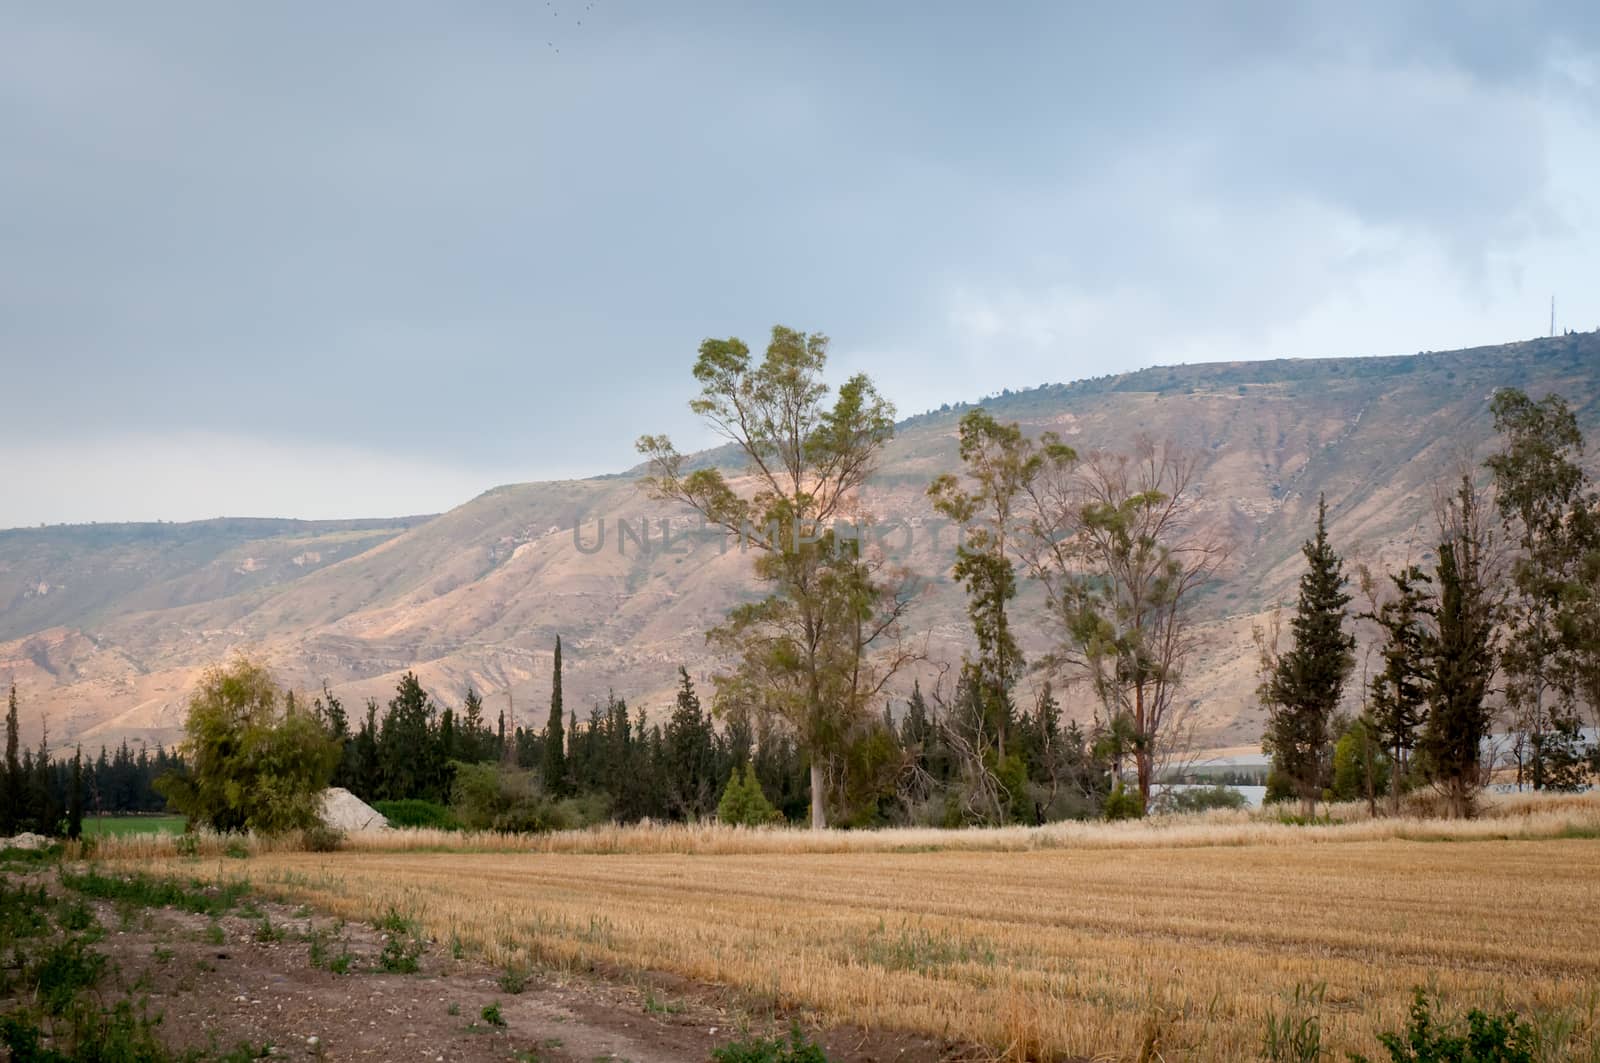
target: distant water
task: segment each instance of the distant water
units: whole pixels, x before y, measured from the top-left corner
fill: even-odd
[[[1255,809],[1262,807],[1266,792],[1266,786],[1246,785],[1225,785],[1225,788],[1240,793],[1245,797],[1248,807]],[[1166,791],[1205,790],[1215,788],[1209,784],[1158,784],[1152,787],[1153,796]]]

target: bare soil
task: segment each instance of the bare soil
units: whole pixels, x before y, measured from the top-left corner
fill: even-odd
[[[111,958],[114,972],[103,989],[122,990],[162,1015],[161,1034],[173,1048],[230,1049],[245,1041],[279,1057],[342,1060],[494,1061],[513,1060],[672,1063],[707,1060],[715,1047],[749,1036],[785,1033],[794,1020],[836,1061],[921,1063],[974,1058],[972,1047],[887,1029],[819,1026],[804,1015],[785,1012],[727,989],[661,974],[614,971],[580,972],[534,970],[518,993],[503,982],[505,971],[452,954],[440,943],[424,943],[415,974],[387,973],[379,966],[386,935],[369,925],[343,922],[300,908],[253,898],[240,909],[218,919],[171,909],[130,908],[107,901],[89,900],[107,934],[95,947]],[[324,969],[330,958],[349,953],[348,974]],[[497,1005],[503,1027],[484,1020],[483,1011]],[[320,940],[320,967],[313,964],[313,939]]]

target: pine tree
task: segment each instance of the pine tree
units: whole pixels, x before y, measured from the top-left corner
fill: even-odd
[[[51,770],[47,722],[34,761],[29,802],[34,818],[34,830],[45,836],[59,836],[61,811],[50,783]]]
[[[710,812],[715,780],[712,775],[713,732],[708,715],[703,712],[700,700],[686,668],[680,666],[680,685],[673,712],[667,724],[664,737],[666,762],[664,766],[668,801],[675,817],[696,820]]]
[[[901,723],[901,745],[907,748],[919,747],[927,741],[931,731],[931,724],[926,702],[918,681],[914,681],[912,694],[908,700],[906,710]]]
[[[781,817],[767,798],[756,776],[753,764],[746,764],[742,774],[737,769],[733,770],[717,808],[717,818],[721,824],[733,826],[758,826],[778,821]]]
[[[70,789],[68,803],[67,838],[74,840],[80,839],[82,832],[84,809],[84,780],[82,750],[80,746],[75,753],[72,763]]]
[[[1341,559],[1333,550],[1326,535],[1326,499],[1320,497],[1315,537],[1302,546],[1308,567],[1300,580],[1297,612],[1291,623],[1293,630],[1293,647],[1278,659],[1261,692],[1270,716],[1262,745],[1272,756],[1276,769],[1292,780],[1307,818],[1312,818],[1330,766],[1331,723],[1341,701],[1344,685],[1354,666],[1354,638],[1343,631],[1350,596],[1343,589],[1346,582]]]
[[[1471,476],[1464,472],[1457,492],[1440,509],[1440,542],[1435,570],[1438,589],[1435,636],[1431,641],[1428,665],[1429,716],[1419,741],[1419,761],[1428,780],[1444,790],[1452,817],[1463,818],[1472,815],[1472,800],[1483,784],[1482,745],[1492,726],[1492,714],[1485,702],[1497,667],[1497,637],[1498,603],[1484,568],[1492,541]]]
[[[19,757],[19,728],[17,692],[14,682],[10,689],[6,719],[6,735],[4,777],[0,784],[3,788],[0,799],[0,833],[8,837],[17,833],[25,800],[25,779]]]
[[[1371,681],[1371,707],[1368,717],[1390,759],[1390,813],[1398,815],[1402,789],[1417,735],[1426,714],[1428,659],[1433,636],[1426,626],[1426,618],[1434,614],[1426,588],[1433,581],[1414,564],[1390,576],[1396,594],[1370,616],[1385,630],[1385,641],[1382,648],[1383,668]]]
[[[1048,680],[1042,686],[1031,719],[1028,768],[1031,780],[1048,788],[1048,799],[1053,800],[1058,786],[1062,760],[1061,714],[1052,686]]]
[[[377,737],[380,791],[386,799],[399,800],[414,798],[442,802],[449,795],[452,773],[439,738],[439,728],[436,723],[437,707],[414,674],[407,672],[398,683],[396,696],[390,702]]]
[[[568,771],[566,752],[566,742],[563,729],[562,654],[560,636],[555,643],[550,712],[543,742],[543,777],[546,790],[553,797],[561,797],[567,793]]]
[[[474,763],[490,759],[489,736],[484,720],[482,699],[470,685],[463,700],[461,725],[459,739],[460,755],[463,760]]]
[[[369,801],[380,799],[381,782],[378,747],[377,701],[369,697],[366,708],[366,716],[353,743],[352,770],[348,785],[357,795]]]

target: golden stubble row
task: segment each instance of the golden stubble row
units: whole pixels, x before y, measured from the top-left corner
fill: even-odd
[[[1322,987],[1324,1031],[1331,1048],[1380,1054],[1373,1032],[1403,1025],[1415,985],[1432,985],[1452,1007],[1501,1006],[1591,1014],[1600,973],[1600,842],[1572,839],[1429,842],[1399,840],[983,851],[685,854],[362,852],[327,854],[266,853],[247,861],[178,861],[181,872],[239,875],[349,918],[372,919],[393,906],[410,915],[440,942],[458,938],[496,963],[602,964],[671,972],[813,1010],[826,1019],[899,1027],[977,1041],[1010,1056],[1133,1059],[1153,1043],[1164,1059],[1256,1059],[1267,1014],[1287,1009],[1298,988]]]

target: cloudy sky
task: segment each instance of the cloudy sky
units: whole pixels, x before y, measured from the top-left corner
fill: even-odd
[[[1113,5],[930,4],[386,3],[3,5],[0,18],[0,526],[79,520],[190,519],[220,515],[365,516],[441,510],[500,482],[614,471],[631,464],[637,434],[668,429],[686,447],[705,441],[684,408],[699,340],[730,333],[758,342],[775,321],[831,334],[838,371],[869,370],[904,413],[1000,390],[1163,363],[1240,358],[1402,353],[1524,338],[1544,331],[1553,293],[1563,327],[1600,327],[1600,15],[1592,4]]]

